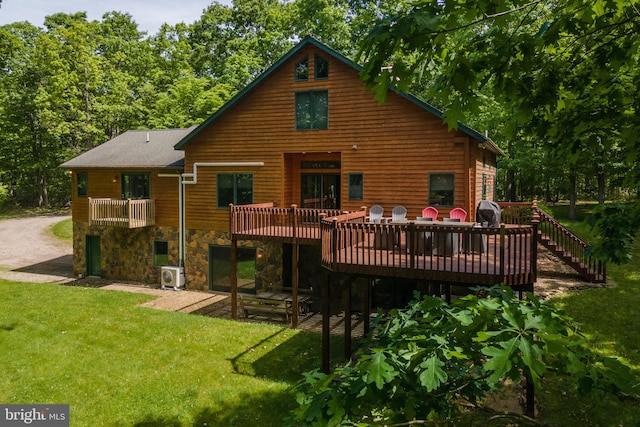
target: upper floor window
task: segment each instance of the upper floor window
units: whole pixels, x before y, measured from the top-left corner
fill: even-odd
[[[348,173],[348,196],[349,200],[363,200],[363,173]]]
[[[328,90],[295,92],[295,128],[299,130],[312,129],[328,129]]]
[[[229,204],[240,205],[244,205],[253,203],[253,174],[249,173],[219,173],[217,176],[217,208],[228,208]]]
[[[136,173],[134,174],[122,174],[122,190],[121,194],[123,199],[150,199],[150,184],[151,181],[149,173]]]
[[[325,58],[315,54],[314,59],[314,75],[315,79],[325,79],[329,77],[329,61]]]
[[[431,173],[429,176],[429,206],[454,206],[455,174],[453,173]]]
[[[88,194],[88,176],[87,172],[79,172],[76,176],[76,184],[77,196],[80,197],[86,197]]]
[[[303,59],[295,64],[294,75],[294,79],[297,81],[303,81],[308,80],[309,75],[308,70],[309,72],[309,63],[308,56],[305,56]]]

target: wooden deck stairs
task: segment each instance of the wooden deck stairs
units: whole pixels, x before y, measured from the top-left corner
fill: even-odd
[[[594,259],[588,255],[586,250],[589,245],[545,212],[534,206],[534,211],[538,215],[539,219],[537,238],[538,242],[548,249],[566,264],[572,268],[586,281],[593,283],[606,283],[606,266],[604,262]]]

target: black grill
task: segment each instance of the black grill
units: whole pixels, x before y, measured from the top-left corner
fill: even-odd
[[[480,223],[487,222],[489,227],[496,227],[500,226],[501,210],[499,205],[495,202],[487,200],[482,200],[478,205],[476,212],[476,222]]]

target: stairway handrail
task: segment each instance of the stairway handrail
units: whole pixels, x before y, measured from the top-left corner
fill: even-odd
[[[581,273],[586,279],[605,282],[606,280],[606,264],[602,261],[587,255],[586,250],[589,246],[585,241],[568,229],[547,213],[541,209],[535,203],[531,206],[533,211],[538,217],[540,222],[538,227],[539,233],[548,238],[550,242],[556,244],[558,249],[566,256],[571,258],[571,262],[567,262],[570,266],[573,262],[582,265],[586,270],[585,274]]]

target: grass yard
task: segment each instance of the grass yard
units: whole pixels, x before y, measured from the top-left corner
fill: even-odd
[[[58,238],[68,241],[73,241],[73,226],[72,219],[70,218],[60,222],[56,224],[52,227],[52,233]]]
[[[296,405],[290,386],[301,378],[300,373],[321,366],[321,335],[273,325],[244,323],[137,307],[139,303],[149,300],[149,296],[96,289],[45,284],[14,283],[0,280],[3,302],[0,316],[0,403],[65,403],[70,405],[72,426],[201,426],[281,426],[282,418]],[[337,337],[332,346],[336,360],[340,360],[341,340]]]
[[[630,263],[621,266],[607,265],[608,278],[615,286],[604,288],[595,288],[567,294],[555,299],[556,303],[579,323],[583,332],[587,334],[592,347],[603,354],[617,356],[632,366],[637,376],[638,390],[640,395],[640,239],[636,239],[634,246],[634,256]],[[605,397],[585,400],[566,392],[562,384],[551,375],[546,390],[539,395],[544,421],[552,425],[581,427],[590,426],[640,426],[640,401],[631,398],[622,401],[611,397]],[[553,215],[565,225],[587,239],[590,232],[589,226],[582,221],[596,205],[578,205],[578,221],[567,221],[568,213],[567,205],[549,208]]]

